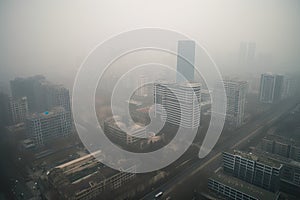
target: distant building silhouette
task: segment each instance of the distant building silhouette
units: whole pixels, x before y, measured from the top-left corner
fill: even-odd
[[[67,111],[71,111],[70,101],[69,90],[60,85],[54,84],[46,80],[44,76],[38,75],[33,77],[23,78],[16,78],[10,82],[11,86],[12,95],[13,99],[19,99],[27,96],[28,106],[29,112],[43,112],[52,108],[56,106],[60,106],[64,107]]]
[[[296,79],[287,77],[284,80],[283,97],[284,98],[292,97],[293,96],[297,93],[298,85],[299,84]]]
[[[282,75],[275,75],[267,73],[261,75],[260,87],[260,91],[259,98],[261,102],[266,103],[271,103],[280,101],[282,97],[283,88],[284,80],[284,76]]]
[[[177,81],[178,83],[188,81],[194,82],[194,72],[195,52],[195,42],[190,40],[181,40],[183,41],[178,41],[178,46],[177,65]],[[186,80],[183,79],[185,78]]]
[[[9,99],[8,95],[0,92],[0,127],[2,126],[6,126],[10,124],[10,120],[9,109],[8,110],[9,106]]]
[[[20,99],[24,97],[27,97],[29,111],[32,112],[41,112],[45,110],[45,96],[41,87],[41,82],[45,81],[45,77],[40,75],[39,75],[27,78],[17,78],[11,81],[10,83],[11,87],[12,97],[15,99]]]
[[[69,90],[64,87],[61,85],[52,84],[48,82],[42,85],[42,87],[45,93],[46,102],[46,109],[50,109],[53,107],[61,106],[61,107],[65,108],[66,111],[71,111],[70,99]]]
[[[238,64],[242,67],[249,67],[254,64],[255,64],[256,48],[256,43],[254,42],[248,42],[250,43],[245,42],[241,42],[240,45],[239,53],[239,57]]]

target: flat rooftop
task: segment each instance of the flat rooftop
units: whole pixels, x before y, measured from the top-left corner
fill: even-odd
[[[274,154],[266,152],[260,150],[256,150],[255,153],[256,154],[262,155],[263,157],[267,157],[268,159],[273,161],[274,162],[280,163],[284,165],[285,164],[292,165],[290,166],[299,167],[300,169],[300,162],[298,162],[289,158],[284,157]]]
[[[220,183],[235,189],[251,196],[258,199],[268,200],[272,200],[276,199],[276,194],[273,193],[258,187],[246,182],[234,177],[230,176],[226,174],[221,170],[216,174],[213,175],[210,179],[214,180]]]
[[[235,155],[241,156],[241,157],[255,161],[272,167],[279,168],[283,165],[282,164],[280,161],[270,158],[268,155],[261,152],[254,152],[256,153],[250,152],[246,152],[235,150],[233,152],[229,152],[229,153],[233,153]]]
[[[41,119],[50,118],[57,115],[58,114],[63,113],[61,112],[66,112],[66,111],[63,107],[59,106],[52,108],[51,110],[39,113],[33,113],[26,118],[29,120]]]
[[[69,193],[70,191],[74,192],[78,192],[89,188],[96,184],[97,184],[111,177],[120,173],[120,171],[112,169],[108,167],[95,158],[101,158],[101,151],[97,151],[93,153],[68,162],[60,165],[54,168],[49,172],[48,176],[62,184],[55,186],[65,193]],[[128,169],[134,165],[128,165]]]

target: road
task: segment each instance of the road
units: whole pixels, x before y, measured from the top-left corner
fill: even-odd
[[[177,174],[159,187],[149,193],[142,198],[146,200],[151,199],[160,191],[164,191],[163,199],[169,196],[173,199],[182,199],[178,196],[185,195],[182,197],[186,197],[186,193],[192,194],[195,187],[194,183],[188,181],[194,178],[200,171],[205,170],[212,171],[219,167],[220,161],[221,156],[223,151],[236,148],[250,139],[261,132],[264,127],[271,124],[277,120],[280,116],[288,111],[292,108],[299,102],[298,99],[294,99],[287,102],[285,101],[273,106],[271,109],[263,113],[255,119],[238,129],[233,131],[228,135],[222,136],[217,144],[210,154],[206,158],[197,160],[180,173]],[[199,185],[201,181],[205,180],[203,178],[197,181]]]

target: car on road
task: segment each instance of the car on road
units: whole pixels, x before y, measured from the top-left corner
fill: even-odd
[[[163,192],[161,191],[159,192],[154,196],[156,198],[154,199],[159,199],[163,194]]]

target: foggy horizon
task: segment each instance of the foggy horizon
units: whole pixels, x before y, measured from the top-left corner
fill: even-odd
[[[169,1],[159,2],[133,1],[129,2],[121,1],[104,1],[94,2],[90,1],[78,2],[67,1],[51,2],[30,1],[24,2],[11,1],[7,2],[1,1],[0,6],[0,25],[1,29],[0,38],[1,43],[0,50],[0,75],[1,81],[7,82],[17,77],[24,77],[37,74],[42,74],[55,82],[62,83],[71,88],[77,71],[89,52],[98,45],[112,36],[129,30],[146,27],[155,27],[179,31],[196,40],[208,50],[223,74],[227,74],[233,72],[242,74],[244,70],[237,66],[240,42],[256,42],[256,68],[251,70],[261,73],[265,72],[286,73],[299,73],[300,24],[296,22],[300,17],[300,5],[299,1],[240,1],[236,0],[224,1],[215,0],[211,1]]]

